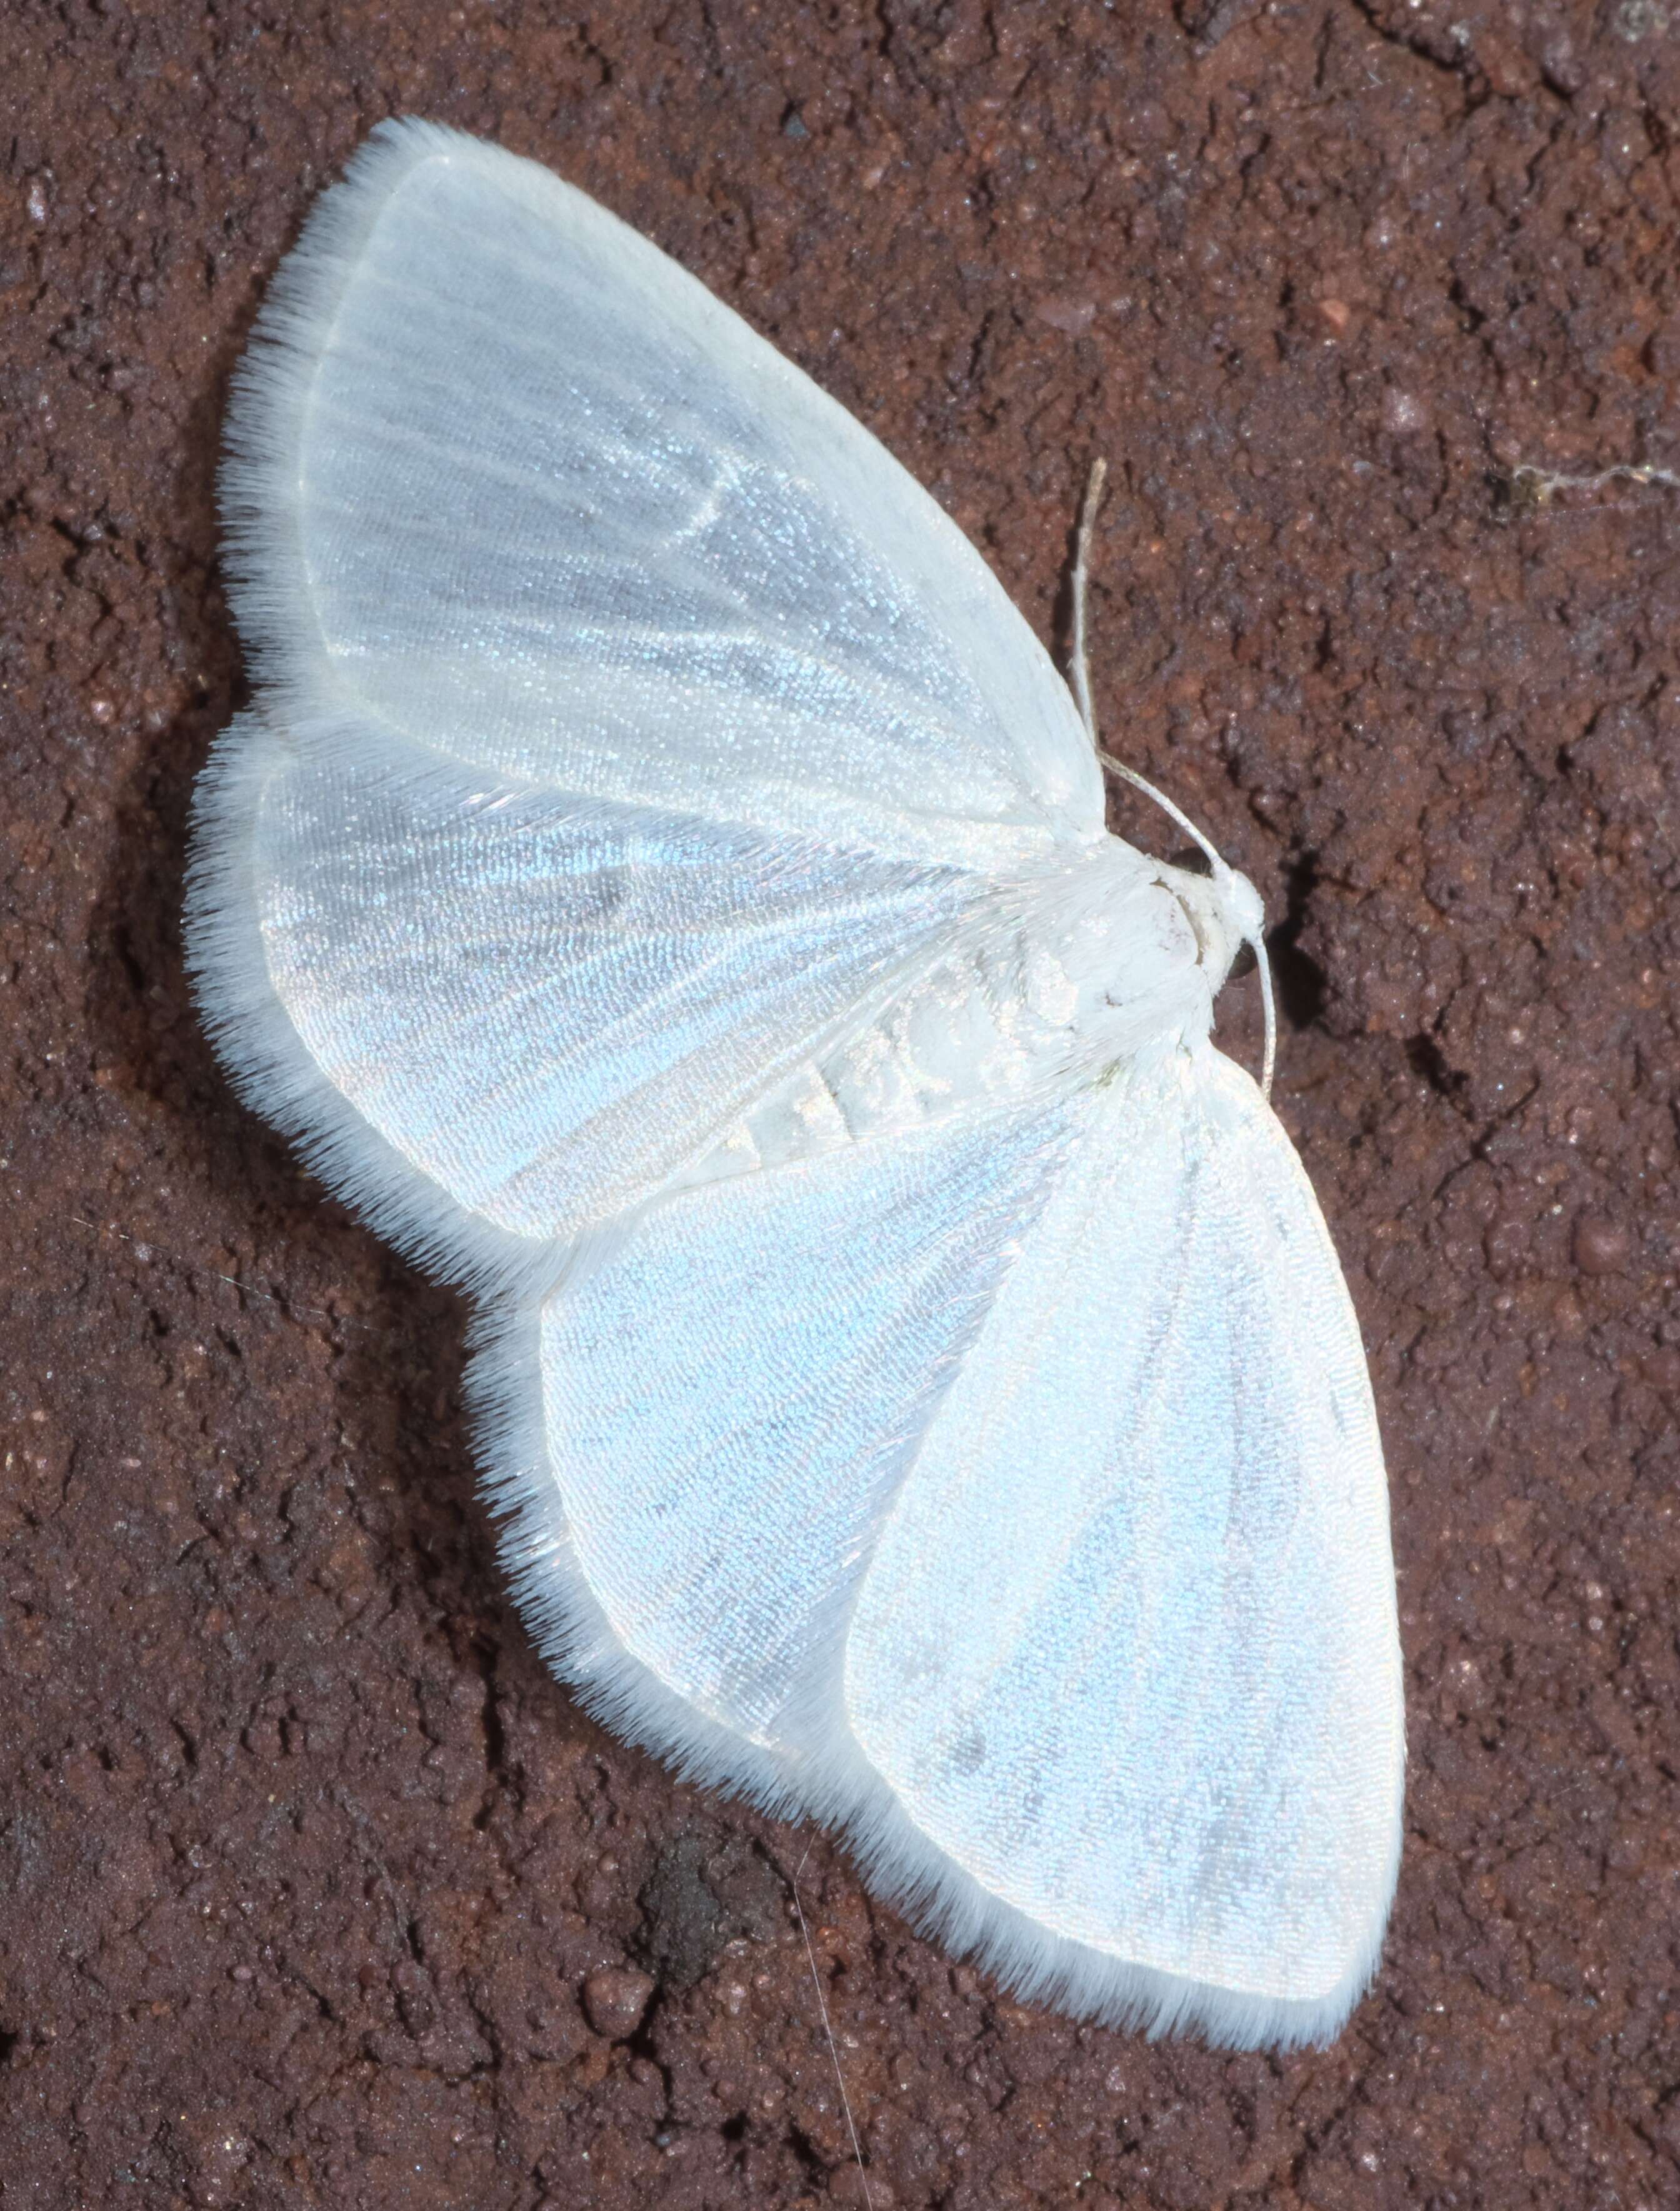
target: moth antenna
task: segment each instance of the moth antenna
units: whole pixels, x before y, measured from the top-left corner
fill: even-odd
[[[1072,583],[1072,677],[1073,691],[1084,725],[1094,748],[1099,748],[1090,682],[1086,643],[1086,593],[1094,524],[1105,486],[1108,463],[1100,455],[1092,461],[1081,506]]]
[[[1133,784],[1161,808],[1204,852],[1218,875],[1229,877],[1231,872],[1213,845],[1173,801],[1136,771],[1102,749],[1096,724],[1088,667],[1086,616],[1087,589],[1094,526],[1105,488],[1108,463],[1100,454],[1093,459],[1087,480],[1078,528],[1072,583],[1072,685],[1083,724],[1104,771]],[[1257,928],[1247,936],[1255,953],[1262,998],[1264,1029],[1261,1094],[1269,1103],[1276,1058],[1276,1016],[1271,971],[1261,930]]]
[[[1260,1087],[1263,1099],[1269,1103],[1272,1091],[1276,1057],[1276,1021],[1272,981],[1263,933],[1257,930],[1248,939],[1255,953],[1262,999],[1264,1029],[1263,1063]]]
[[[1127,782],[1140,791],[1166,813],[1201,850],[1217,872],[1230,873],[1217,848],[1172,800],[1132,767],[1099,748],[1098,759],[1105,772]]]
[[[794,1904],[807,1951],[823,2026],[828,2041],[853,2150],[857,2162],[866,2210],[873,2211],[867,2169],[831,2022],[812,1937],[802,1907],[798,1884],[814,1844],[808,1843],[790,1884]]]

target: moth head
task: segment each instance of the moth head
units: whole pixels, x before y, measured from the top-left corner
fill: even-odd
[[[1261,1090],[1268,1099],[1275,1063],[1276,1034],[1275,1009],[1265,936],[1265,909],[1260,893],[1249,879],[1229,866],[1209,840],[1170,799],[1129,767],[1106,754],[1098,754],[1104,767],[1146,794],[1189,835],[1209,859],[1211,872],[1206,877],[1174,866],[1162,869],[1162,880],[1180,901],[1197,939],[1200,963],[1206,972],[1211,996],[1222,986],[1240,948],[1246,943],[1254,949],[1261,986],[1265,1032]]]
[[[1225,980],[1238,953],[1244,944],[1258,944],[1263,933],[1264,913],[1259,893],[1248,879],[1220,863],[1206,875],[1177,866],[1163,866],[1159,878],[1177,899],[1196,937],[1199,960],[1212,992],[1217,992]]]

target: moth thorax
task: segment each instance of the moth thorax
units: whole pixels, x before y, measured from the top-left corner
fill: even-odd
[[[1035,954],[1027,968],[1027,999],[1047,1027],[1070,1032],[1096,1049],[1136,1050],[1153,1033],[1206,1026],[1212,1000],[1197,923],[1178,891],[1176,869],[1163,869],[1115,839],[1107,839],[1040,904],[1025,936]]]

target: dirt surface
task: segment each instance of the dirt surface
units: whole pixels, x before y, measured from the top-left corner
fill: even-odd
[[[1381,1978],[1334,2048],[1282,2061],[1130,2038],[1015,2006],[867,1900],[843,1857],[818,1837],[801,1885],[878,2208],[1643,2207],[1680,2202],[1680,1577],[1675,980],[1680,825],[1680,9],[1653,0],[1224,0],[1130,7],[693,4],[324,6],[12,2],[0,32],[0,391],[5,405],[0,1288],[0,2206],[504,2211],[863,2201],[788,1882],[812,1838],[680,1785],[586,1720],[538,1663],[500,1589],[458,1404],[464,1314],[334,1207],[229,1095],[183,987],[178,910],[190,784],[245,684],[218,583],[210,483],[227,379],[263,288],[314,194],[379,117],[418,112],[550,161],[692,267],[873,427],[976,537],[1042,634],[1055,638],[1078,490],[1094,451],[1114,464],[1093,606],[1096,680],[1109,738],[1178,796],[1272,903],[1286,1004],[1279,1095],[1350,1269],[1391,1457],[1411,1751],[1407,1850]],[[1253,1063],[1253,984],[1235,984],[1224,1033]]]

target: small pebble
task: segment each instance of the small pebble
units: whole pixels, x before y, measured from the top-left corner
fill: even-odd
[[[1097,315],[1097,303],[1087,296],[1068,293],[1045,295],[1036,302],[1034,312],[1040,320],[1068,335],[1083,336],[1091,328]]]
[[[855,2161],[837,2166],[829,2175],[825,2192],[830,2202],[872,2207],[872,2211],[885,2211],[896,2200],[887,2183],[881,2178],[867,2178],[861,2166]]]
[[[1632,1239],[1627,1227],[1596,1214],[1584,1213],[1575,1221],[1573,1239],[1573,1252],[1575,1266],[1583,1274],[1595,1276],[1624,1271],[1631,1255]]]
[[[622,2040],[634,2033],[641,2023],[656,1984],[650,1976],[632,1968],[604,1968],[589,1975],[583,1986],[583,2005],[589,2024],[595,2032],[610,2040]]]
[[[1391,434],[1400,435],[1416,434],[1427,427],[1429,420],[1428,409],[1417,397],[1391,386],[1385,394],[1382,411],[1384,428]]]

